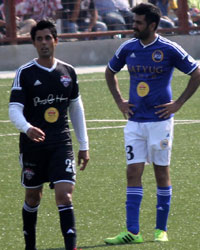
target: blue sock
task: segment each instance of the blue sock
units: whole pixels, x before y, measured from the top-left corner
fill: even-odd
[[[157,204],[156,209],[157,207],[156,225],[156,229],[158,229],[162,230],[167,231],[167,224],[168,216],[170,208],[170,204],[172,195],[172,186],[167,186],[169,187],[157,187]]]
[[[141,187],[127,187],[127,192],[126,211],[126,216],[127,230],[134,234],[138,234],[139,230],[139,218],[140,206],[143,196],[143,188]]]

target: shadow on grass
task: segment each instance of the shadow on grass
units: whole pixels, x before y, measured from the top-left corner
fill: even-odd
[[[97,245],[91,246],[93,245],[89,246],[79,246],[78,245],[77,250],[82,249],[92,249],[100,247],[109,247],[112,245],[108,245],[102,244],[101,245]],[[65,250],[65,248],[49,248],[47,249],[37,249],[40,250]]]
[[[90,249],[101,248],[99,247],[103,248],[107,248],[112,247],[112,248],[115,247],[120,246],[120,244],[116,245],[109,245],[105,244],[101,244],[99,245],[83,246],[78,246],[77,250],[82,249],[82,250],[85,249]],[[47,249],[37,249],[40,250],[66,250],[63,248],[49,248]],[[143,243],[139,243],[143,245],[144,244],[151,243],[155,243],[155,241],[146,241]],[[128,245],[127,246],[131,245],[135,245],[134,244],[125,244],[125,245],[122,246]],[[136,243],[135,246],[136,245],[137,245]]]
[[[101,247],[102,248],[107,248],[112,247],[112,248],[120,246],[120,245],[122,246],[124,246],[137,245],[139,244],[124,244],[122,245],[121,244],[113,245],[102,244],[100,245],[86,246],[79,246],[78,249],[80,248],[81,249],[92,249]],[[144,243],[140,243],[139,246],[140,244],[144,245],[142,244],[149,243],[156,243],[153,241],[145,241]]]

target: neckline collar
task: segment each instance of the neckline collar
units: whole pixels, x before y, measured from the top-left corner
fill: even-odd
[[[57,64],[57,60],[55,57],[54,63],[51,68],[43,67],[45,66],[40,65],[37,61],[38,58],[34,58],[33,60],[37,67],[38,66],[40,68],[49,72],[51,72],[56,68]]]
[[[155,39],[150,43],[146,45],[144,45],[141,41],[140,39],[139,41],[143,48],[144,48],[148,47],[152,45],[158,40],[159,36],[158,34]]]

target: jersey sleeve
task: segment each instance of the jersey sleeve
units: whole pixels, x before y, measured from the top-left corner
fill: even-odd
[[[16,103],[21,105],[24,106],[26,101],[25,88],[24,84],[25,82],[23,73],[24,72],[19,69],[18,69],[12,85],[10,99],[10,104],[16,104]]]
[[[77,75],[73,67],[72,66],[70,74],[73,82],[72,90],[70,98],[71,100],[76,99],[79,95],[79,87],[78,82]]]
[[[186,74],[190,74],[198,67],[198,63],[181,47],[181,46],[177,45],[173,48],[173,58],[174,66],[182,72]]]
[[[117,73],[118,72],[123,68],[126,63],[126,51],[125,46],[123,43],[117,50],[115,54],[111,60],[109,61],[108,66],[110,69],[112,71]]]

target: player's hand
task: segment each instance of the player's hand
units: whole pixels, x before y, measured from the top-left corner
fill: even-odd
[[[179,110],[181,106],[181,105],[177,103],[178,102],[172,100],[171,102],[164,104],[160,104],[162,105],[155,106],[155,108],[162,108],[154,113],[159,115],[159,118],[163,118],[165,119],[169,118],[171,114],[173,114]]]
[[[123,114],[125,119],[131,118],[129,117],[134,114],[132,110],[131,109],[132,106],[133,108],[134,104],[127,103],[129,102],[126,100],[124,100],[118,104],[118,106],[120,110]]]
[[[27,135],[32,141],[37,142],[41,142],[45,140],[45,133],[40,129],[36,127],[33,126],[29,128],[26,133]]]
[[[87,150],[84,151],[80,150],[78,154],[78,166],[82,166],[80,168],[80,170],[84,170],[85,169],[90,158],[89,155],[89,151]]]

